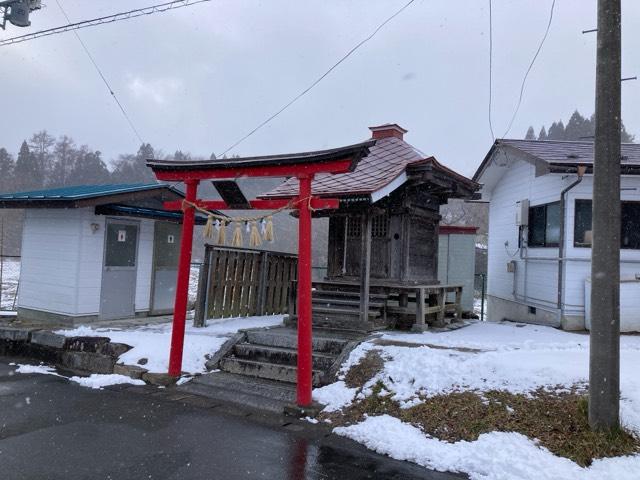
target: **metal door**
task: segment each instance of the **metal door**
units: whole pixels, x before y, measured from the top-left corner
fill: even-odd
[[[152,313],[157,314],[172,313],[174,305],[181,233],[181,225],[167,222],[156,222],[155,226],[154,241],[154,257],[151,309]]]
[[[139,224],[136,222],[108,219],[106,223],[105,240],[100,308],[100,318],[110,319],[130,317],[135,315],[135,300],[137,265],[137,257]]]

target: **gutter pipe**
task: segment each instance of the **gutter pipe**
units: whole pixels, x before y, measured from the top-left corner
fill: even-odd
[[[566,213],[566,194],[581,182],[586,171],[587,167],[583,165],[577,165],[577,172],[578,178],[572,183],[561,191],[560,200],[560,233],[558,259],[558,284],[557,307],[562,316],[563,284],[565,253],[565,247],[566,227],[565,223]]]

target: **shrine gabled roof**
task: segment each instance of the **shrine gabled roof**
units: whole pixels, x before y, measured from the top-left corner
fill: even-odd
[[[405,183],[407,171],[414,167],[423,166],[429,167],[466,184],[471,187],[476,187],[475,182],[443,166],[432,157],[427,157],[421,152],[400,138],[392,136],[377,139],[375,145],[370,148],[369,155],[360,161],[353,172],[330,175],[316,175],[312,185],[312,194],[324,197],[346,197],[368,195],[373,197],[375,193],[385,190],[388,186]],[[288,198],[298,194],[298,179],[291,178],[260,197],[265,198]]]

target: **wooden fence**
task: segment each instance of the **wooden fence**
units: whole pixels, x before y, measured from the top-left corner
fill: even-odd
[[[232,247],[206,245],[205,259],[200,272],[194,324],[202,327],[206,318],[224,318],[289,313],[291,301],[295,294],[294,290],[297,273],[297,255],[284,253]]]

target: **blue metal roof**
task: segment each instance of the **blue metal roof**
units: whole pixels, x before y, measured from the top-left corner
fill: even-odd
[[[124,193],[130,193],[151,190],[161,188],[169,188],[179,195],[183,194],[171,185],[162,183],[138,183],[136,184],[85,185],[71,186],[41,190],[11,193],[9,194],[0,194],[0,200],[79,200],[107,196]]]

